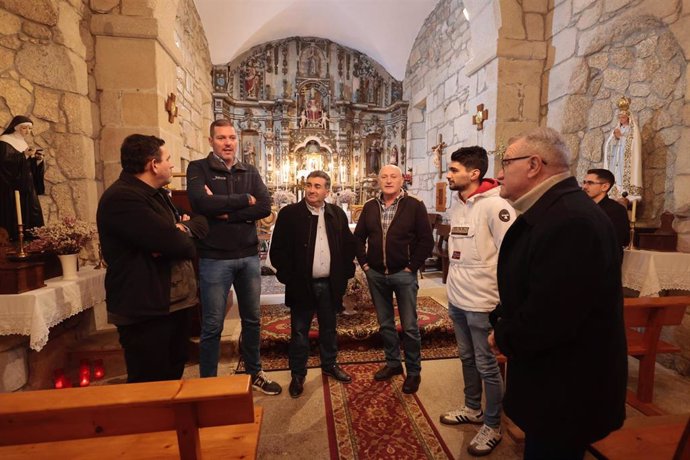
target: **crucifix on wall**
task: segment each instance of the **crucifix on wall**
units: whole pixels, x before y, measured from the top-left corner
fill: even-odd
[[[432,151],[434,155],[434,164],[437,166],[439,174],[439,179],[442,179],[443,173],[443,160],[444,148],[448,146],[443,142],[442,135],[438,134],[438,144],[432,147]],[[446,182],[438,182],[435,187],[436,193],[436,211],[443,212],[446,210]]]
[[[488,118],[488,109],[485,109],[484,104],[479,104],[477,107],[477,111],[475,115],[472,116],[472,123],[477,126],[477,131],[483,130],[483,124]]]
[[[439,175],[439,179],[443,178],[442,177],[443,171],[442,165],[443,153],[444,155],[443,149],[448,146],[443,142],[441,133],[438,136],[438,144],[432,147],[432,151],[434,155],[434,159],[433,160],[435,165],[438,169]]]

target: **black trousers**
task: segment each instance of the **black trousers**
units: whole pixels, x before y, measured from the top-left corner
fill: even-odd
[[[117,326],[120,344],[123,346],[128,376],[127,383],[181,379],[188,354],[188,345],[190,333],[190,313],[191,309],[187,308],[164,316],[151,318],[131,325]]]
[[[582,460],[586,451],[586,445],[563,445],[558,443],[554,443],[552,439],[547,436],[531,436],[526,433],[525,435],[524,460]]]

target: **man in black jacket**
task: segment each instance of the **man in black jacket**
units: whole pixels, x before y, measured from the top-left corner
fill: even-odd
[[[286,285],[285,303],[291,310],[291,339],[289,351],[289,361],[292,377],[288,390],[293,399],[302,395],[309,350],[309,331],[315,311],[319,326],[319,344],[322,372],[340,381],[349,383],[352,378],[337,365],[336,313],[342,309],[342,298],[346,290],[348,279],[354,275],[355,240],[349,228],[347,218],[343,210],[336,206],[325,202],[331,183],[329,175],[322,171],[313,171],[306,178],[305,197],[302,201],[287,206],[279,212],[271,243],[270,257],[279,281]]]
[[[103,256],[107,266],[105,282],[107,307],[109,322],[116,325],[124,352],[129,382],[181,379],[186,360],[189,334],[188,308],[196,304],[196,283],[191,261],[196,251],[191,236],[204,237],[208,230],[208,224],[203,216],[190,219],[177,213],[166,190],[161,188],[171,181],[173,166],[163,140],[153,136],[134,134],[126,138],[121,147],[122,174],[104,193],[100,200],[97,213],[97,223]]]
[[[628,246],[630,239],[630,225],[627,211],[624,206],[608,197],[608,193],[615,183],[615,178],[612,172],[606,169],[589,169],[582,183],[582,190],[606,213],[613,225],[619,244],[621,248]]]
[[[497,178],[502,183],[501,196],[511,201],[519,216],[506,234],[500,249],[497,274],[500,304],[491,316],[495,331],[489,336],[489,343],[508,357],[509,369],[504,400],[504,411],[525,433],[525,459],[582,459],[588,445],[620,427],[625,417],[627,364],[620,263],[620,247],[608,218],[582,191],[569,172],[570,153],[562,137],[551,128],[539,128],[509,143]]]
[[[418,284],[417,272],[433,249],[433,237],[425,205],[418,199],[410,196],[402,189],[403,179],[401,169],[394,165],[385,165],[379,172],[381,195],[365,203],[355,230],[357,241],[357,257],[360,265],[365,272],[376,311],[384,346],[386,362],[374,375],[375,380],[382,381],[403,373],[400,357],[400,342],[394,321],[393,292],[396,298],[403,333],[403,342],[407,375],[403,387],[405,393],[416,393],[421,380],[421,341],[416,312]]]
[[[262,370],[260,359],[260,315],[261,273],[256,221],[271,214],[270,197],[257,169],[253,166],[239,161],[236,156],[238,141],[235,129],[229,120],[221,119],[211,123],[209,141],[212,151],[207,158],[190,162],[187,171],[187,189],[192,210],[209,218],[210,233],[198,244],[200,285],[202,305],[202,315],[200,351],[200,377],[216,376],[220,350],[220,338],[226,313],[227,297],[232,285],[236,291],[241,322],[241,352],[247,371],[251,375],[253,388],[271,395],[278,395],[282,390],[279,384],[270,380]]]

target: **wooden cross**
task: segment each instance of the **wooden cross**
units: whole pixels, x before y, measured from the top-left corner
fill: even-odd
[[[174,119],[178,116],[178,108],[176,104],[176,95],[171,92],[165,102],[165,109],[168,113],[168,120],[170,124],[174,123]]]
[[[441,179],[443,174],[442,163],[443,153],[443,149],[448,145],[442,140],[442,136],[440,133],[438,136],[438,144],[432,147],[432,151],[434,155],[434,164],[438,167],[439,173],[439,179]]]
[[[477,107],[477,113],[472,116],[472,123],[477,126],[477,131],[483,130],[483,124],[488,118],[488,109],[484,109],[484,104],[479,104]]]

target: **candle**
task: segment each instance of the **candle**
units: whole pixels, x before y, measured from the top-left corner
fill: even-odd
[[[17,217],[17,224],[19,225],[23,225],[21,208],[20,195],[18,190],[14,190],[15,198],[15,202]]]
[[[632,203],[631,220],[632,223],[636,222],[636,206],[637,202],[635,199]]]

